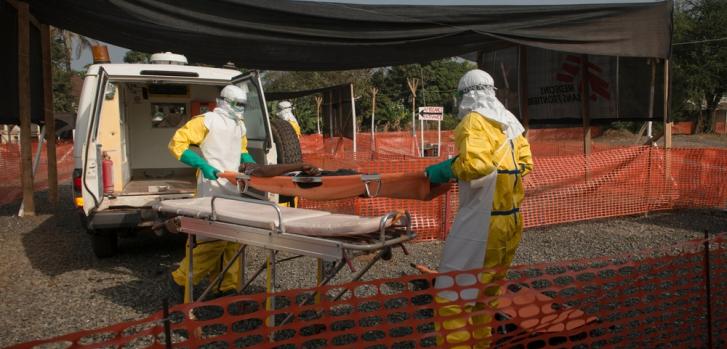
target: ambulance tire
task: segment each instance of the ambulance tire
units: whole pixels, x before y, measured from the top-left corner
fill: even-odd
[[[277,164],[289,164],[302,162],[302,154],[299,140],[292,126],[287,121],[280,119],[271,119],[270,122],[273,139],[276,146],[277,154]]]

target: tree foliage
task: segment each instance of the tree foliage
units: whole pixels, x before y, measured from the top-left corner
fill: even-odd
[[[453,128],[456,124],[456,119],[452,116],[455,112],[455,94],[457,81],[468,70],[475,67],[472,63],[451,59],[443,59],[423,65],[418,64],[371,69],[327,72],[283,72],[279,71],[267,72],[263,75],[266,91],[271,92],[307,90],[353,82],[355,91],[359,131],[370,131],[372,105],[371,87],[380,89],[376,97],[376,126],[379,131],[403,130],[411,128],[411,94],[407,84],[407,78],[415,78],[420,80],[417,96],[417,106],[444,106],[446,115],[443,128]],[[295,113],[304,133],[316,133],[316,106],[313,95],[294,100]],[[271,111],[277,108],[272,105]]]
[[[674,16],[673,59],[672,105],[674,114],[680,119],[697,119],[697,131],[710,130],[717,106],[727,90],[727,1],[721,0],[681,0],[676,3]]]
[[[124,63],[149,63],[151,55],[152,54],[137,51],[129,50],[131,51],[127,51],[123,59]]]
[[[74,98],[72,93],[71,76],[80,74],[71,69],[72,51],[67,43],[74,37],[67,31],[63,31],[53,28],[51,31],[51,55],[53,102],[54,111],[59,112],[74,112],[76,107]],[[76,53],[80,55],[78,48]]]

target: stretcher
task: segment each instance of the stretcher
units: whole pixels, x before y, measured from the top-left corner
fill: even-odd
[[[249,193],[251,188],[266,192],[270,192],[288,196],[296,196],[311,200],[335,200],[361,196],[366,197],[384,197],[398,199],[408,199],[424,201],[429,201],[447,192],[450,188],[449,184],[434,185],[429,182],[424,173],[357,174],[349,175],[321,176],[291,176],[257,177],[235,172],[226,171],[218,175],[219,176],[239,185],[241,193]]]
[[[242,263],[239,292],[243,292],[262,272],[263,267],[248,281],[245,275],[245,249],[249,246],[263,248],[270,251],[266,268],[268,291],[275,292],[275,273],[277,252],[287,252],[299,257],[306,256],[319,259],[319,269],[323,261],[333,262],[333,270],[325,275],[319,275],[318,286],[325,285],[348,264],[353,274],[352,281],[360,279],[378,260],[391,258],[392,247],[400,247],[406,253],[403,243],[411,240],[416,236],[411,227],[411,216],[406,212],[391,212],[379,217],[362,217],[354,215],[336,214],[316,210],[281,207],[272,202],[238,197],[210,197],[161,201],[153,206],[161,217],[171,217],[165,221],[168,231],[189,234],[188,253],[188,281],[185,290],[185,301],[202,300],[221,280],[226,271],[235,263]],[[225,265],[222,272],[199,297],[194,298],[193,281],[193,250],[198,238],[222,240],[242,244],[234,258]],[[357,271],[353,269],[352,259],[357,255],[376,253],[366,266]]]

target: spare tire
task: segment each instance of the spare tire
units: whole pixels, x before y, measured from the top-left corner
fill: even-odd
[[[287,121],[275,118],[270,120],[272,136],[277,149],[277,164],[289,164],[302,162],[302,154],[298,137],[293,128]]]

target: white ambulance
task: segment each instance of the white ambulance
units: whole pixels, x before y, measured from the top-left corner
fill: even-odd
[[[167,146],[176,129],[193,117],[213,109],[221,88],[228,84],[235,84],[248,91],[248,104],[245,109],[244,117],[247,130],[248,150],[257,163],[265,164],[300,162],[300,146],[292,127],[282,120],[269,118],[259,75],[255,72],[243,75],[237,70],[186,65],[186,57],[179,55],[166,53],[152,55],[152,64],[98,64],[90,66],[85,76],[76,123],[73,182],[74,203],[79,209],[84,226],[90,235],[94,252],[99,257],[107,257],[117,253],[117,235],[153,225],[156,216],[151,207],[157,200],[193,197],[196,188],[195,169],[181,163],[170,154]],[[269,199],[277,198],[268,194]]]

